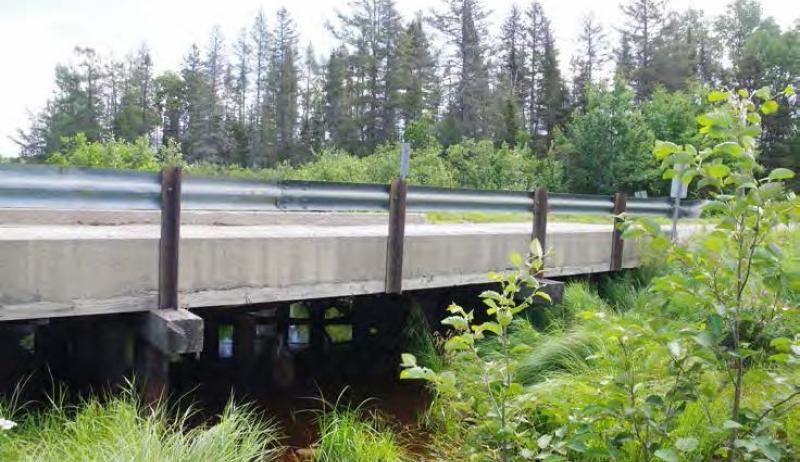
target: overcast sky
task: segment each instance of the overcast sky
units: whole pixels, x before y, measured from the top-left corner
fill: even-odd
[[[0,0],[0,61],[4,64],[0,76],[0,155],[15,155],[18,147],[8,138],[16,133],[17,128],[28,128],[27,111],[38,111],[53,92],[54,66],[69,59],[75,45],[92,47],[105,56],[112,54],[121,58],[144,43],[150,48],[157,70],[176,68],[193,41],[204,45],[212,25],[219,25],[230,43],[244,25],[249,27],[256,11],[262,7],[271,19],[276,9],[285,4],[297,23],[302,45],[311,40],[319,53],[328,51],[334,42],[324,23],[335,18],[335,9],[346,7],[346,0],[4,0]],[[567,63],[575,45],[575,40],[582,16],[591,12],[608,28],[622,23],[618,0],[542,0],[545,12],[551,18],[556,34],[562,62]],[[784,27],[790,26],[800,15],[800,0],[762,0],[766,14],[774,17]],[[689,6],[703,8],[710,17],[722,12],[729,0],[671,0],[672,8],[682,10]],[[396,0],[398,9],[407,18],[417,12],[439,6],[439,0]],[[499,23],[514,0],[492,0],[483,3],[492,10],[492,24]],[[517,1],[521,5],[527,5],[527,1]]]

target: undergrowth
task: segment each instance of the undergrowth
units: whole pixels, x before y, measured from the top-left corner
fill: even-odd
[[[411,460],[399,437],[374,414],[366,412],[358,408],[341,408],[337,406],[320,412],[318,420],[320,431],[320,437],[314,448],[314,462],[372,462],[376,461],[389,462],[403,462]]]
[[[12,401],[0,405],[0,415],[16,423],[15,427],[0,432],[0,460],[7,462],[95,462],[118,461],[141,462],[193,462],[200,461],[267,462],[280,460],[279,442],[280,434],[275,426],[249,407],[230,403],[214,423],[197,426],[189,425],[193,410],[181,412],[173,411],[162,405],[143,407],[133,393],[127,390],[119,395],[100,398],[90,398],[77,405],[67,405],[62,398],[54,398],[44,410],[24,409]]]

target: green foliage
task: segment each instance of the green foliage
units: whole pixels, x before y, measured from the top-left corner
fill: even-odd
[[[204,425],[189,424],[193,412],[174,414],[162,405],[152,408],[144,408],[129,392],[119,396],[102,400],[90,399],[75,407],[68,406],[59,401],[54,401],[49,409],[42,411],[6,410],[19,425],[7,431],[0,430],[0,460],[12,462],[96,462],[116,460],[139,462],[180,462],[203,461],[263,462],[280,460],[277,445],[279,436],[277,430],[248,407],[229,404],[214,424]]]
[[[714,105],[708,113],[697,117],[706,147],[660,141],[654,148],[654,155],[661,161],[667,177],[675,176],[675,164],[688,165],[681,179],[686,183],[698,178],[698,186],[710,188],[713,200],[709,206],[719,214],[720,222],[694,246],[669,246],[659,230],[638,221],[625,231],[629,236],[647,232],[653,235],[652,245],[667,253],[667,263],[675,263],[673,271],[653,280],[653,291],[664,298],[678,296],[700,314],[705,321],[692,337],[700,354],[707,356],[720,372],[716,389],[731,389],[727,405],[729,414],[725,422],[709,422],[710,432],[728,437],[718,443],[715,453],[731,461],[759,458],[779,460],[785,444],[774,436],[779,423],[774,417],[783,413],[800,394],[800,386],[788,380],[786,374],[799,364],[800,348],[795,348],[797,331],[787,332],[783,326],[797,327],[797,305],[789,304],[800,285],[799,259],[774,244],[773,231],[800,218],[800,203],[794,193],[788,192],[783,183],[795,175],[788,169],[777,169],[765,174],[758,163],[758,138],[761,134],[761,116],[777,111],[776,95],[765,87],[751,94],[746,91],[714,91],[708,98]],[[745,376],[748,368],[771,354],[768,360],[784,365],[766,380],[773,390],[758,409],[748,408],[742,398],[747,394]],[[717,392],[712,387],[707,393],[707,399]]]
[[[443,320],[442,324],[450,327],[454,333],[445,342],[444,348],[455,364],[471,370],[474,375],[468,380],[459,380],[465,377],[452,371],[437,372],[418,364],[415,356],[406,352],[402,356],[402,371],[400,377],[404,379],[422,379],[431,383],[440,399],[448,401],[453,413],[452,417],[462,424],[464,446],[453,449],[452,456],[462,460],[492,460],[505,461],[533,458],[536,454],[543,458],[565,453],[560,432],[539,435],[528,415],[530,402],[521,384],[515,381],[518,364],[515,357],[524,346],[511,344],[511,326],[516,316],[532,304],[534,296],[549,301],[549,296],[541,290],[540,282],[532,276],[542,268],[542,250],[537,241],[532,241],[528,259],[513,253],[510,260],[516,270],[506,274],[491,274],[490,278],[500,286],[499,291],[487,290],[480,295],[486,308],[487,321],[477,322],[473,311],[468,312],[459,305],[451,304],[448,310],[451,315]],[[495,340],[497,347],[495,355],[481,345],[486,337]],[[519,291],[527,287],[529,295],[521,296]]]
[[[563,159],[568,172],[567,185],[571,192],[608,194],[620,191],[631,193],[638,191],[658,192],[664,189],[657,164],[648,154],[654,139],[653,133],[639,109],[634,104],[634,93],[620,81],[616,81],[611,89],[601,86],[588,89],[586,113],[576,113],[565,132],[557,138],[554,149],[558,158]]]
[[[441,339],[432,329],[422,308],[419,304],[414,302],[410,307],[409,314],[402,333],[404,349],[414,355],[419,365],[426,367],[436,372],[442,371],[445,367],[445,362],[442,354]]]
[[[376,416],[365,413],[358,409],[346,409],[342,410],[334,408],[320,412],[318,423],[320,430],[320,437],[314,448],[313,460],[317,462],[372,462],[376,461],[389,462],[402,462],[411,460],[399,439],[392,430],[382,424]]]
[[[47,163],[63,166],[71,166],[109,168],[129,169],[153,171],[161,168],[157,152],[152,148],[144,137],[137,138],[135,142],[131,143],[112,140],[105,142],[89,141],[84,133],[79,133],[71,138],[63,138],[62,143],[65,147],[63,152],[55,152],[48,157]]]
[[[52,153],[45,161],[53,165],[129,169],[154,171],[166,164],[182,164],[189,174],[216,176],[228,176],[270,180],[283,179],[373,183],[388,183],[397,175],[400,148],[396,143],[378,146],[373,154],[360,157],[338,150],[324,150],[311,161],[295,166],[285,162],[274,168],[258,169],[201,161],[186,163],[177,145],[173,141],[157,150],[142,136],[132,143],[114,140],[90,141],[80,132],[74,137],[62,140],[65,146],[63,150]],[[467,139],[463,144],[451,146],[443,156],[439,144],[428,140],[412,151],[408,181],[413,184],[446,187],[459,187],[485,189],[509,189],[524,190],[538,186],[547,186],[553,191],[561,188],[564,173],[561,163],[551,156],[532,158],[525,148],[494,147],[490,141],[476,142]]]

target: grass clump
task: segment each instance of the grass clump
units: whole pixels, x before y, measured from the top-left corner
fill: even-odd
[[[26,412],[6,406],[2,411],[19,425],[9,430],[0,432],[0,460],[7,462],[92,462],[119,461],[142,462],[194,462],[198,461],[263,462],[277,461],[280,454],[278,447],[279,433],[269,421],[264,421],[250,407],[229,404],[214,424],[195,426],[188,424],[194,412],[173,413],[163,405],[145,409],[130,391],[119,396],[102,399],[90,398],[76,406],[65,405],[62,401],[53,400],[47,410]]]
[[[319,417],[320,437],[315,447],[314,454],[314,462],[373,462],[377,461],[386,462],[403,462],[411,460],[397,435],[390,429],[382,424],[375,415],[365,415],[357,409],[331,409],[321,412]]]
[[[402,333],[403,346],[404,350],[412,353],[417,357],[419,364],[423,365],[435,371],[439,371],[445,368],[446,364],[440,348],[441,341],[428,321],[423,309],[418,303],[413,302],[410,307]]]

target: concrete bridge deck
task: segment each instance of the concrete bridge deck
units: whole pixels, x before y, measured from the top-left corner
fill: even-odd
[[[216,224],[184,224],[181,229],[180,270],[180,305],[185,308],[225,306],[384,292],[387,231],[384,214],[379,225],[365,217],[363,224],[345,227],[342,220],[316,220],[313,225],[303,225],[291,220],[279,225],[266,225],[246,220],[233,227]],[[54,226],[32,222],[0,225],[0,321],[143,311],[157,307],[159,227],[153,224],[78,225],[67,221]],[[403,290],[412,290],[484,283],[488,272],[508,269],[508,256],[511,251],[525,252],[531,235],[531,223],[451,224],[426,224],[415,218],[406,225]],[[554,277],[609,271],[612,226],[565,223],[549,223],[547,245],[552,251],[546,261],[545,276]],[[624,243],[623,268],[638,266],[635,242]]]

